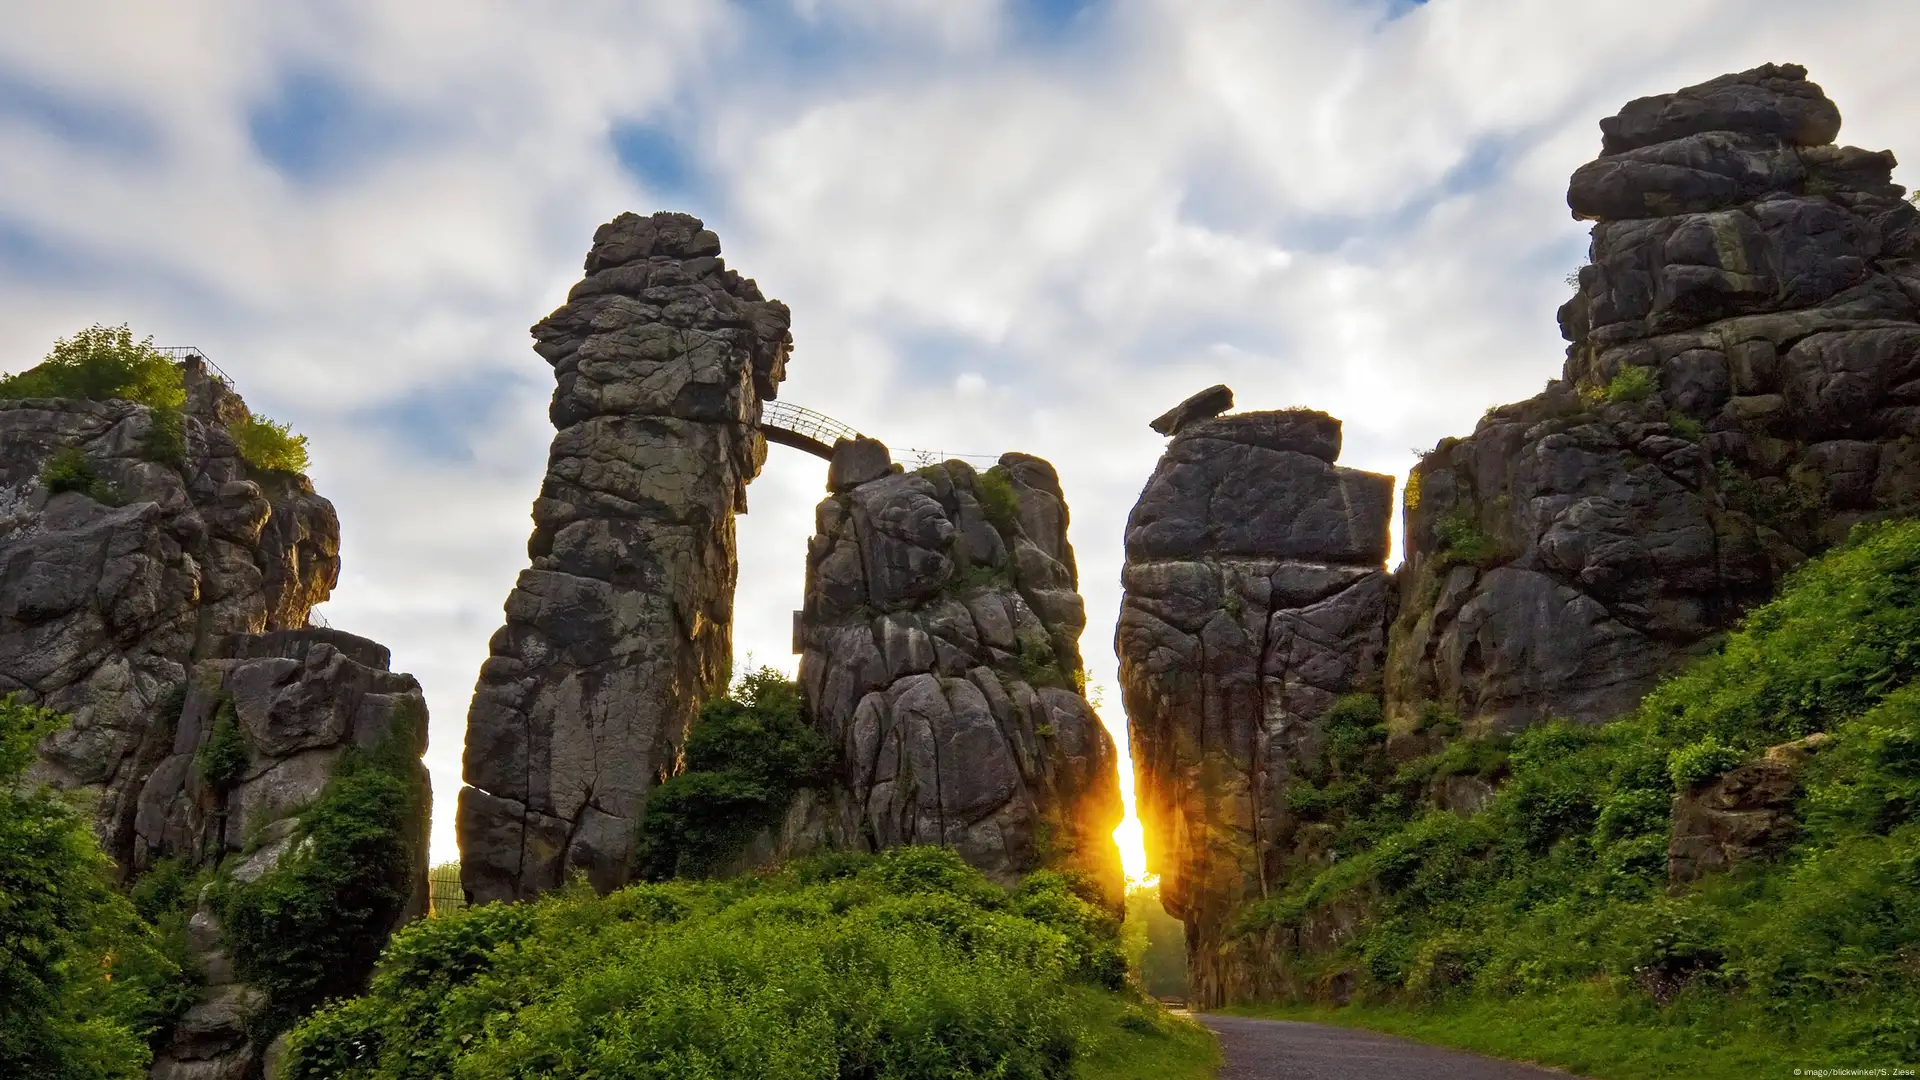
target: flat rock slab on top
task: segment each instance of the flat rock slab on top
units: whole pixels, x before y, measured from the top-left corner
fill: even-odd
[[[1150,422],[1150,427],[1156,432],[1168,436],[1176,435],[1185,427],[1195,422],[1215,417],[1233,407],[1234,400],[1232,390],[1224,384],[1216,384],[1189,397],[1167,412]]]

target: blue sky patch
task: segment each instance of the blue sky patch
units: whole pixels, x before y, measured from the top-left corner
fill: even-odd
[[[472,463],[476,441],[484,438],[503,408],[528,392],[526,376],[502,369],[483,369],[455,374],[381,404],[355,410],[350,419],[354,424],[365,424],[418,460],[455,464]]]
[[[89,148],[129,155],[151,153],[158,138],[149,124],[135,113],[111,106],[82,100],[34,83],[0,67],[0,118],[13,118],[42,129],[65,141]]]
[[[254,105],[246,118],[254,149],[278,170],[298,182],[313,183],[331,179],[394,146],[404,126],[401,115],[359,96],[352,87],[331,75],[313,71],[295,71],[284,78],[271,99]]]
[[[700,191],[700,173],[686,146],[671,133],[658,125],[633,122],[613,124],[608,138],[620,164],[654,196],[686,203],[697,195],[709,195],[708,191]],[[681,205],[674,208],[700,214],[692,205]]]

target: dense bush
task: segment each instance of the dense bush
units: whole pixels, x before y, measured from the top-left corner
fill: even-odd
[[[1132,1005],[1101,989],[1116,954],[1115,922],[1059,875],[1040,875],[1012,892],[994,887],[947,849],[913,847],[871,857],[827,856],[766,876],[732,881],[635,885],[600,898],[581,886],[527,904],[482,906],[411,924],[395,938],[366,996],[332,1005],[296,1029],[290,1046],[288,1080],[581,1077],[666,1078],[753,1076],[765,1080],[901,1080],[1062,1078],[1101,1042],[1117,1037]],[[1132,1022],[1156,1039],[1193,1038],[1166,1020],[1145,1013]]]
[[[689,733],[683,753],[683,771],[653,789],[641,824],[638,856],[643,875],[652,881],[717,871],[758,832],[775,824],[797,790],[824,779],[833,759],[825,739],[809,725],[800,688],[775,669],[763,668],[742,677],[729,695],[706,703]]]
[[[202,776],[216,791],[225,792],[242,778],[250,759],[250,751],[245,735],[238,722],[231,696],[223,696],[215,711],[212,728],[207,740],[196,753],[195,762]]]
[[[1343,830],[1341,857],[1242,914],[1242,930],[1298,926],[1338,903],[1370,913],[1334,953],[1286,956],[1305,984],[1333,969],[1357,971],[1371,1000],[1469,1003],[1517,995],[1609,995],[1655,1010],[1644,1023],[1758,1023],[1770,1036],[1850,1054],[1920,1055],[1920,1050],[1920,795],[1920,522],[1859,529],[1850,543],[1796,572],[1776,600],[1753,612],[1718,652],[1655,689],[1632,716],[1595,729],[1553,722],[1521,733],[1505,749],[1458,741],[1442,755],[1495,763],[1505,779],[1488,808],[1470,817],[1411,806],[1390,830]],[[1780,860],[1747,865],[1670,896],[1666,868],[1673,789],[1711,777],[1773,745],[1818,731],[1833,739],[1807,766],[1798,798],[1799,838]],[[1355,724],[1329,733],[1328,776],[1353,776]],[[1376,766],[1347,813],[1396,793]],[[1439,763],[1428,759],[1395,773],[1399,781]]]
[[[144,1038],[184,1008],[191,985],[165,956],[131,904],[109,885],[110,866],[85,819],[57,795],[23,781],[37,742],[63,722],[63,718],[10,697],[0,700],[0,1076],[66,1080],[145,1077],[150,1055]]]
[[[418,717],[402,712],[383,743],[372,751],[349,750],[319,800],[300,815],[299,840],[276,868],[250,883],[224,882],[218,905],[238,975],[269,994],[272,1012],[262,1020],[263,1029],[278,1029],[330,998],[360,991],[392,926],[405,908],[413,890],[413,850],[422,830],[424,778],[416,753]]]
[[[256,415],[250,415],[245,421],[229,429],[240,455],[247,463],[257,469],[303,475],[310,466],[307,436],[290,432],[287,425]]]
[[[127,326],[109,327],[96,325],[69,338],[59,339],[41,364],[14,375],[0,377],[0,399],[38,398],[81,398],[99,401],[121,399],[160,409],[178,409],[185,401],[184,382],[180,366],[153,348],[151,336],[136,343]]]

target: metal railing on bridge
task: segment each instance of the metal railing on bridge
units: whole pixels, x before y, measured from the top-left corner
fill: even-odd
[[[776,400],[761,402],[758,425],[768,440],[802,450],[824,459],[831,459],[833,444],[841,438],[852,439],[862,437],[861,433],[850,425],[812,409]],[[890,448],[893,457],[903,464],[923,466],[954,458],[989,463],[997,462],[998,455],[970,454],[907,447]]]

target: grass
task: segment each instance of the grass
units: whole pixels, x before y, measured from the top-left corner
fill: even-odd
[[[112,485],[98,475],[91,461],[77,447],[56,451],[47,461],[40,475],[40,480],[50,493],[76,492],[104,505],[119,505],[118,491]]]

